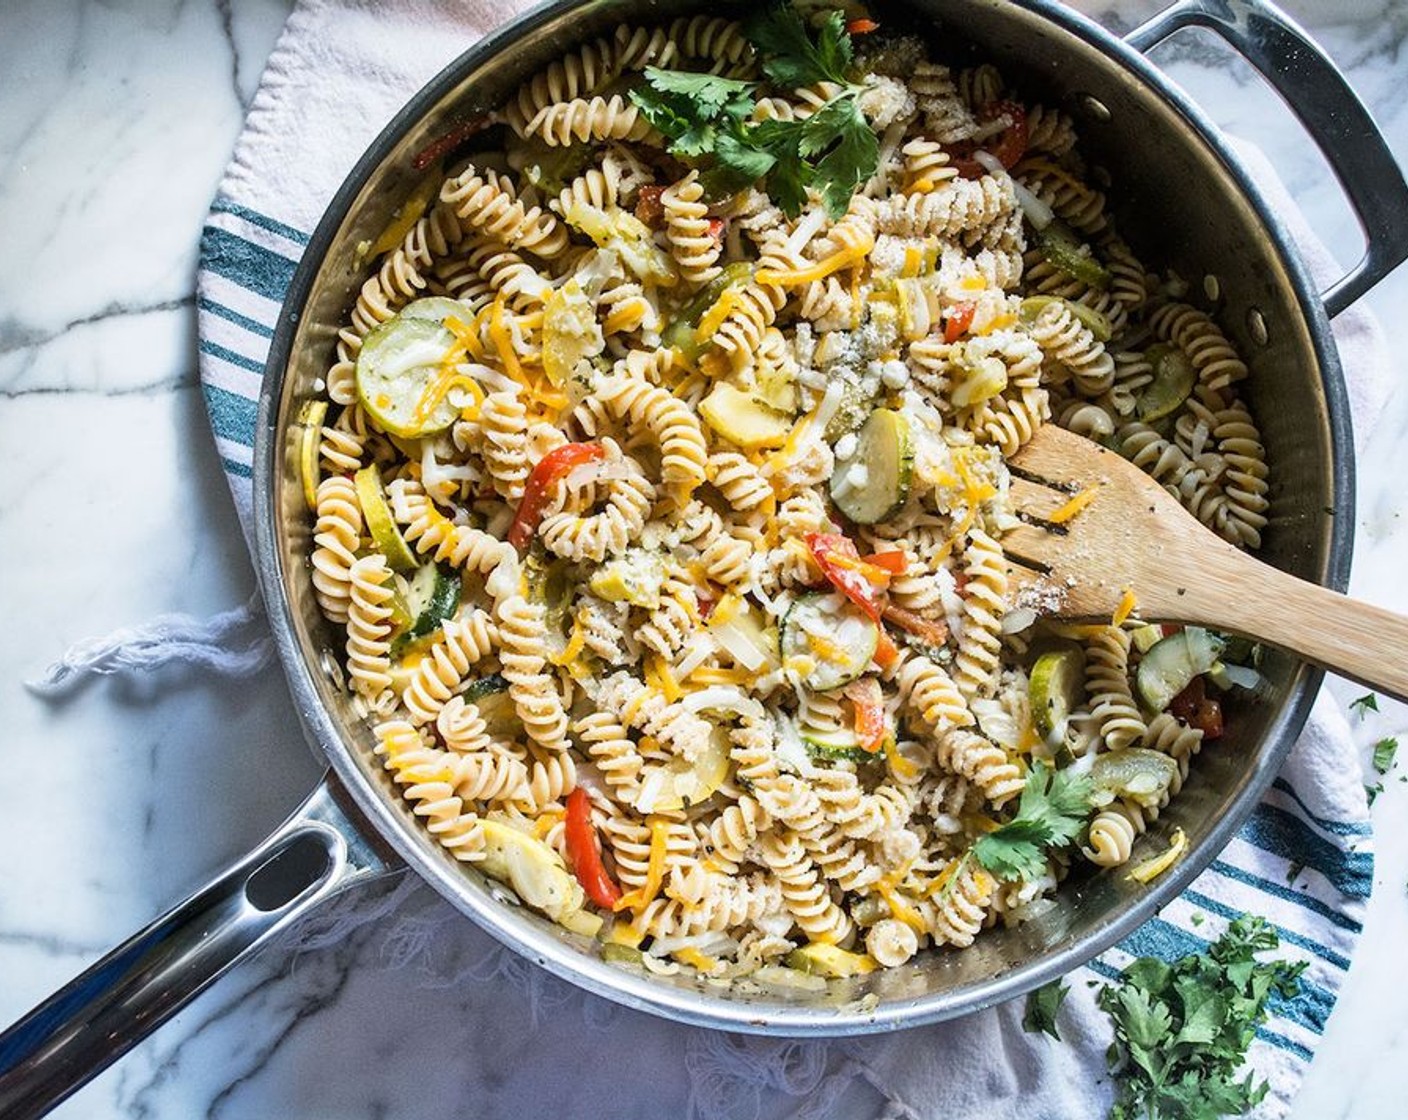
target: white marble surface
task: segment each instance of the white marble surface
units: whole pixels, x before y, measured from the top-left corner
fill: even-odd
[[[210,441],[195,376],[193,285],[200,224],[264,62],[288,9],[288,0],[7,0],[0,8],[0,542],[0,611],[9,639],[0,650],[0,696],[9,779],[0,784],[0,1023],[15,1018],[161,909],[253,845],[311,788],[319,769],[303,743],[277,670],[235,687],[197,678],[93,685],[58,705],[37,701],[20,684],[73,640],[174,610],[206,614],[243,602],[253,577]],[[483,1116],[628,1114],[603,1103],[533,1100],[531,1066],[513,1058],[526,1040],[467,1035],[473,991],[421,990],[379,959],[376,939],[355,939],[297,960],[276,948],[229,977],[54,1113],[65,1118],[418,1117],[451,1110]],[[1400,1117],[1408,1090],[1408,1019],[1401,1013],[1408,914],[1408,792],[1393,774],[1376,806],[1377,890],[1347,988],[1295,1109],[1297,1119]],[[1155,55],[1221,121],[1265,147],[1318,231],[1345,261],[1357,256],[1358,236],[1327,172],[1276,101],[1205,41],[1170,45]],[[1399,158],[1408,164],[1408,6],[1399,0],[1297,0],[1287,5],[1336,58],[1376,114]],[[1408,537],[1399,482],[1408,468],[1408,393],[1392,397],[1361,463],[1353,591],[1380,604],[1408,612]],[[1408,353],[1408,268],[1370,295],[1396,354]],[[1363,743],[1408,728],[1405,709],[1390,704],[1359,727]],[[497,1058],[471,1078],[454,1058],[460,1047],[491,1045]],[[1081,5],[1117,25],[1157,4]],[[857,1089],[833,1115],[872,1116],[875,1102]],[[760,1114],[781,1116],[796,1102],[778,1093],[760,1100]],[[641,1059],[612,1055],[624,1074],[651,1076]],[[1329,686],[1343,700],[1363,691],[1338,680]]]

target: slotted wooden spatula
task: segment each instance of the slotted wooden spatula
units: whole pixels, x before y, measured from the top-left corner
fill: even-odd
[[[1185,623],[1243,635],[1285,648],[1309,661],[1402,700],[1408,699],[1408,619],[1283,573],[1225,542],[1201,523],[1151,477],[1115,453],[1067,431],[1048,424],[1013,459],[1012,504],[1025,523],[1001,537],[1017,582],[1036,586],[1046,615],[1076,621],[1110,618],[1131,591],[1139,617],[1147,621]],[[1058,525],[1047,520],[1076,494],[1099,488],[1078,514]]]

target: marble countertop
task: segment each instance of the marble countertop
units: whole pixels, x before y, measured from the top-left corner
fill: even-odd
[[[321,769],[303,743],[283,680],[274,667],[236,686],[193,674],[98,682],[57,703],[40,701],[22,686],[73,641],[176,610],[204,616],[245,602],[254,578],[209,434],[195,371],[195,268],[199,228],[290,0],[6,0],[0,17],[0,429],[0,615],[11,638],[0,651],[0,707],[8,716],[8,781],[0,784],[0,1023],[14,1019],[157,913],[253,846],[312,788]],[[276,947],[231,974],[53,1114],[65,1118],[415,1117],[469,1107],[472,1115],[573,1115],[569,1102],[533,1102],[502,1039],[503,1066],[455,1063],[470,993],[421,987],[385,962],[386,939],[361,935],[298,957]],[[1401,1012],[1408,916],[1408,790],[1393,775],[1376,804],[1376,894],[1347,986],[1293,1114],[1300,1120],[1398,1118],[1408,1093],[1408,1019]],[[1327,169],[1281,105],[1211,40],[1196,37],[1162,46],[1154,55],[1225,126],[1262,144],[1319,234],[1346,264],[1358,256],[1360,237]],[[1401,0],[1287,0],[1287,6],[1333,55],[1374,112],[1401,161],[1408,165],[1408,5]],[[1361,459],[1353,593],[1408,613],[1408,533],[1399,484],[1408,471],[1408,393],[1392,397]],[[1383,322],[1399,376],[1408,376],[1408,269],[1401,269],[1367,298]],[[1408,728],[1408,710],[1386,702],[1356,729],[1362,744]],[[1156,3],[1082,3],[1082,9],[1118,27],[1157,8]],[[834,1115],[873,1116],[878,1106],[858,1089]],[[757,1115],[788,1115],[796,1099],[763,1093]],[[1343,702],[1364,690],[1333,679],[1328,686]]]

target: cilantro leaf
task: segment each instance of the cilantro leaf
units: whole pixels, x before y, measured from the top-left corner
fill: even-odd
[[[1381,781],[1372,786],[1365,785],[1364,789],[1369,807],[1373,806],[1379,794],[1383,792],[1384,787]]]
[[[1028,1033],[1045,1033],[1058,1041],[1062,1041],[1055,1021],[1070,989],[1058,979],[1028,993],[1022,1021],[1022,1029]]]
[[[751,109],[752,83],[719,77],[714,75],[647,67],[644,73],[650,87],[662,93],[678,95],[694,103],[701,117],[713,117],[729,111],[736,113],[746,104]]]
[[[973,854],[984,868],[1000,878],[1025,880],[1040,874],[1045,866],[1047,848],[1064,846],[1078,835],[1090,810],[1091,782],[1067,770],[1053,770],[1038,762],[1032,768],[1019,801],[1015,817],[995,830],[979,838],[973,847]]]
[[[1352,710],[1356,710],[1359,717],[1363,718],[1368,711],[1379,712],[1377,695],[1371,692],[1352,701],[1349,706]]]
[[[1380,740],[1374,745],[1372,759],[1375,770],[1381,775],[1386,774],[1393,765],[1398,747],[1397,738],[1385,738]]]
[[[752,183],[764,185],[775,203],[791,218],[806,206],[810,191],[817,191],[832,218],[843,216],[856,189],[875,173],[879,152],[878,139],[859,108],[860,87],[847,82],[846,73],[853,60],[853,48],[841,11],[831,11],[812,33],[795,8],[769,7],[746,22],[746,32],[761,57],[764,72],[773,83],[791,89],[827,81],[839,86],[826,103],[804,120],[771,120],[752,125],[749,120],[756,105],[755,83],[692,72],[646,67],[643,84],[629,94],[649,123],[669,140],[669,153],[701,168],[710,190],[730,194]]]
[[[1279,948],[1277,933],[1261,918],[1238,918],[1205,953],[1195,953],[1171,962],[1142,957],[1125,968],[1115,983],[1101,987],[1096,1002],[1109,1016],[1116,1035],[1106,1057],[1117,1082],[1117,1094],[1110,1120],[1212,1120],[1229,1115],[1242,1115],[1266,1096],[1267,1084],[1241,1072],[1248,1048],[1272,998],[1287,999],[1294,997],[1304,964],[1257,960],[1257,954]]]
[[[815,44],[799,12],[787,3],[768,7],[744,21],[744,33],[761,58],[764,73],[779,86],[795,88],[826,81],[846,83],[845,69],[851,59],[851,43],[844,30],[844,15],[839,11],[830,12],[820,30],[819,41]]]

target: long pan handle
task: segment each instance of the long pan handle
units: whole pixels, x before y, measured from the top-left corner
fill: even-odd
[[[1408,257],[1408,184],[1380,129],[1336,65],[1293,20],[1267,0],[1180,0],[1126,36],[1126,42],[1142,53],[1187,26],[1203,27],[1217,34],[1250,63],[1283,97],[1332,167],[1366,237],[1366,252],[1354,268],[1323,294],[1328,313],[1336,317]]]
[[[284,928],[346,888],[392,871],[394,862],[372,848],[344,809],[327,777],[306,801],[259,847],[104,957],[0,1034],[0,1117],[16,1120],[42,1116],[161,1025],[222,974]]]

